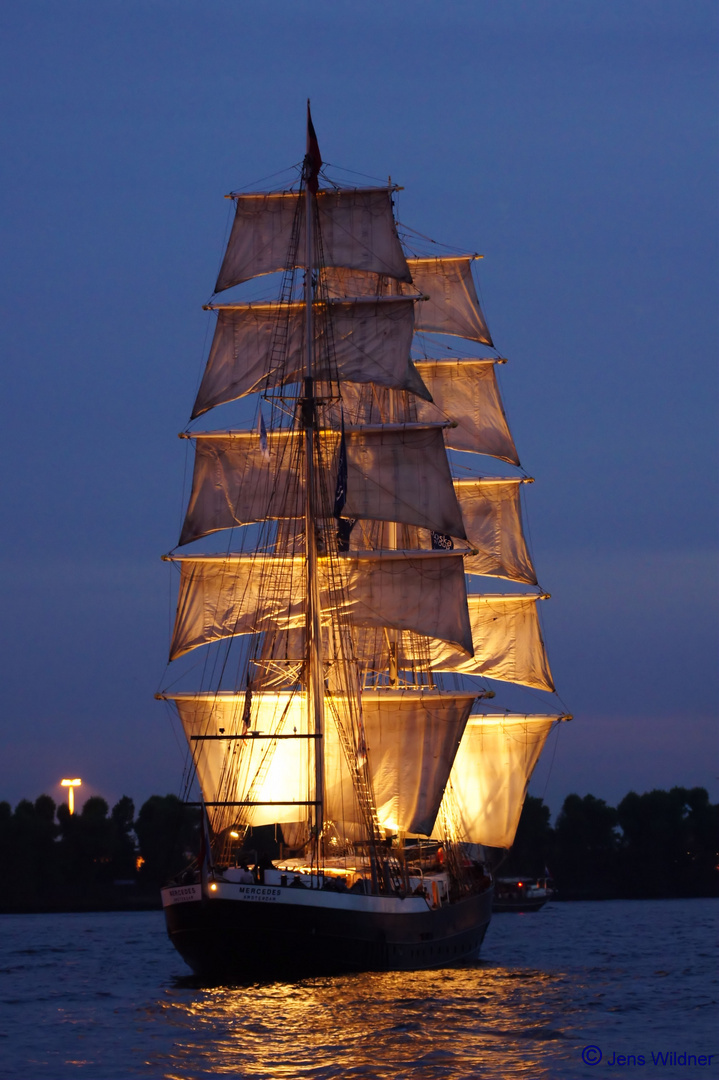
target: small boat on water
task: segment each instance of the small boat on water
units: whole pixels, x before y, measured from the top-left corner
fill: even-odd
[[[220,430],[187,429],[182,435],[194,449],[194,473],[178,547],[214,541],[216,551],[164,556],[179,573],[177,610],[170,652],[172,684],[157,695],[174,709],[189,747],[186,799],[197,781],[203,840],[198,857],[161,891],[168,931],[178,951],[197,974],[245,978],[351,970],[427,968],[476,957],[491,917],[495,862],[513,841],[528,782],[549,732],[565,714],[484,712],[494,679],[554,692],[536,610],[544,600],[523,535],[519,492],[525,481],[496,384],[497,354],[478,301],[470,254],[443,254],[394,220],[395,185],[348,187],[325,173],[308,109],[307,152],[292,184],[273,191],[232,193],[234,220],[210,309],[217,321],[191,422],[219,407],[227,414]],[[271,826],[280,845],[278,857],[248,853],[261,826]],[[484,475],[477,470],[478,454],[510,465],[513,475]],[[505,594],[480,589],[481,575],[523,585]],[[176,676],[185,656],[195,661]]]
[[[532,912],[540,910],[548,900],[552,899],[555,890],[550,886],[548,878],[508,877],[496,877],[495,882],[495,888],[492,909],[494,913],[517,912]]]

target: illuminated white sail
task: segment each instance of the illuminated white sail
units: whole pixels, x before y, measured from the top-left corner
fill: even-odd
[[[515,465],[520,463],[503,408],[494,367],[502,361],[472,358],[453,360],[416,360],[413,365],[432,398],[431,402],[408,394],[405,407],[414,420],[429,423],[446,423],[445,442],[449,448],[494,456]],[[341,388],[342,398],[342,411],[348,422],[356,424],[386,422],[392,418],[388,400],[388,392],[384,387],[344,383]],[[338,405],[330,413],[339,418],[340,409]]]
[[[434,402],[417,401],[417,419],[428,422],[436,422],[441,419],[450,421],[451,425],[446,432],[446,443],[449,448],[491,455],[518,466],[519,460],[502,405],[494,368],[497,361],[472,359],[461,360],[417,361],[415,365]]]
[[[208,360],[192,413],[194,419],[211,408],[257,391],[301,381],[305,368],[305,314],[302,304],[238,304],[216,307],[218,319]],[[403,298],[388,297],[366,302],[339,302],[328,305],[317,305],[315,378],[338,379],[361,383],[371,382],[397,389],[405,389],[427,399],[429,395],[409,358],[413,326],[413,302]]]
[[[372,274],[331,266],[323,270],[323,280],[331,297],[379,296],[393,292],[420,297],[415,313],[415,330],[463,337],[492,347],[493,343],[479,303],[471,271],[472,256],[412,258],[407,260],[412,277],[412,285],[395,283],[385,275],[376,273]]]
[[[254,825],[293,821],[307,812],[306,803],[314,797],[309,766],[312,740],[305,737],[308,733],[306,704],[300,694],[252,694],[249,709],[245,709],[245,695],[178,696],[174,698],[192,754],[204,799],[207,803],[244,801],[253,804],[242,807],[207,807],[211,822],[216,831],[235,820]],[[283,738],[274,740],[264,736],[298,734],[306,738]]]
[[[304,507],[303,444],[300,432],[287,430],[262,435],[258,431],[205,433],[195,437],[196,451],[192,487],[179,544],[183,545],[215,531],[262,520],[300,518]],[[464,527],[445,452],[441,425],[414,425],[409,424],[345,429],[347,493],[343,511],[345,517],[403,522],[463,538]],[[326,430],[320,433],[321,451],[327,477],[325,515],[332,513],[336,486],[340,433]]]
[[[380,827],[390,833],[430,834],[475,695],[471,693],[440,693],[436,691],[396,690],[386,688],[365,691],[362,700],[362,714],[370,772]],[[349,822],[343,807],[352,805],[347,776],[342,779],[340,770],[335,767],[335,782],[327,792],[329,816]],[[341,697],[332,700],[341,712],[345,704]]]
[[[459,694],[385,690],[364,694],[362,703],[369,758],[378,816],[381,826],[390,832],[430,834],[470,710],[476,698],[472,693]]]
[[[480,676],[551,691],[554,687],[539,624],[536,603],[541,597],[536,594],[484,595],[470,594],[467,598],[475,656],[470,657],[443,641],[411,632],[399,634],[395,645],[399,670],[411,671],[429,666],[435,673],[444,672]],[[304,630],[297,625],[285,628],[267,640],[263,656],[275,673],[296,674],[305,652]],[[389,663],[389,643],[382,624],[369,622],[353,631],[353,654],[362,669],[379,672],[386,671]],[[322,653],[330,663],[340,654],[325,629]]]
[[[467,573],[496,576],[536,585],[537,580],[524,537],[519,494],[522,478],[482,478],[478,479],[463,479],[454,481],[466,530],[467,543],[478,553],[465,558],[465,569]]]
[[[414,330],[459,336],[493,346],[492,338],[480,307],[471,271],[472,258],[466,257],[441,257],[437,258],[414,258],[408,260],[414,288],[421,294],[427,295],[430,299],[417,305]],[[404,286],[403,291],[408,292],[410,287]]]
[[[252,805],[224,810],[212,805],[207,809],[216,828],[225,827],[233,817],[254,825],[301,820],[314,794],[308,767],[312,739],[308,738],[306,702],[300,693],[251,693],[248,706],[245,694],[173,695],[192,754],[205,802],[244,802]],[[365,744],[380,826],[389,831],[430,835],[475,694],[385,689],[364,692],[362,707]],[[336,724],[328,725],[326,802],[328,817],[346,827],[363,824],[351,776],[344,760]],[[347,723],[348,700],[340,695],[331,700],[339,721]]]
[[[464,537],[464,524],[454,489],[444,446],[442,426],[416,425],[398,425],[366,426],[359,430],[347,430],[347,499],[342,512],[345,517],[398,522],[426,527],[442,533]]]
[[[462,555],[451,552],[391,552],[347,554],[335,561],[325,557],[319,561],[320,597],[323,619],[344,618],[352,626],[402,629],[453,643],[455,652],[472,654],[472,635],[467,608]],[[304,587],[305,563],[304,557],[256,555],[170,557],[181,565],[180,593],[170,655],[171,660],[201,645],[226,638],[273,629],[302,628],[306,611]]]
[[[529,780],[551,728],[562,717],[539,715],[501,715],[497,716],[471,716],[467,723],[452,769],[438,820],[445,816],[451,820],[458,820],[457,839],[492,847],[509,848],[514,840]]]
[[[466,541],[473,553],[465,555],[465,573],[498,577],[530,584],[537,584],[536,576],[524,537],[519,494],[519,485],[526,481],[522,478],[485,478],[455,479],[454,483],[465,529]],[[432,546],[431,533],[419,531],[417,535],[418,544],[425,549]],[[455,536],[450,530],[444,530]]]
[[[470,594],[467,598],[472,631],[474,656],[468,657],[443,642],[432,642],[429,654],[432,670],[439,672],[451,672],[482,676],[521,684],[543,690],[554,691],[554,686],[539,625],[536,603],[543,598],[537,594],[480,595]],[[426,646],[423,641],[408,636],[407,642],[403,639],[402,648],[407,666],[426,658]]]
[[[305,494],[302,472],[302,444],[300,433],[293,431],[271,432],[262,437],[257,430],[240,432],[198,434],[195,438],[195,460],[191,493],[179,543],[183,545],[216,531],[263,520],[300,517],[303,511]]]
[[[391,188],[376,189],[326,190],[318,192],[317,205],[323,252],[327,265],[344,266],[388,275],[408,282],[412,279],[397,235],[392,212]],[[294,192],[234,195],[236,206],[234,223],[215,289],[219,292],[258,275],[267,274],[294,266],[304,266],[306,240],[304,199]]]
[[[455,644],[459,651],[472,656],[472,634],[468,615],[462,556],[451,552],[427,552],[424,558],[421,552],[396,551],[347,556],[349,605],[350,620],[356,627],[385,627],[402,630],[410,630],[427,637],[434,637]]]

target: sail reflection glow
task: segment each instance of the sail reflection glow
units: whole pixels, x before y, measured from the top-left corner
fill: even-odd
[[[185,1080],[191,1067],[193,1077],[213,1074],[263,1078],[367,1076],[377,1078],[452,1076],[453,1080],[483,1076],[551,1077],[545,1043],[564,1040],[564,1033],[553,1026],[561,1001],[563,974],[532,971],[519,972],[479,963],[452,969],[411,973],[370,973],[340,978],[307,980],[294,984],[275,983],[265,986],[195,988],[187,1001],[187,991],[176,986],[163,1004],[164,1017],[176,1030],[176,1042],[167,1062],[165,1076]],[[207,1061],[207,1074],[196,1071],[200,1061]]]

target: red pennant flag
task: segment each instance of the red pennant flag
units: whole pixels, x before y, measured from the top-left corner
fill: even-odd
[[[309,99],[307,105],[307,137],[305,163],[305,179],[308,189],[315,195],[318,190],[318,175],[322,164],[322,160],[318,143],[311,117]]]

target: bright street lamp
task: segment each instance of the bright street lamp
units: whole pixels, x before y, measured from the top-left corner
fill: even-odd
[[[81,785],[82,781],[79,779],[61,779],[61,786],[69,788],[68,799],[69,811],[70,815],[74,814],[74,788]]]

